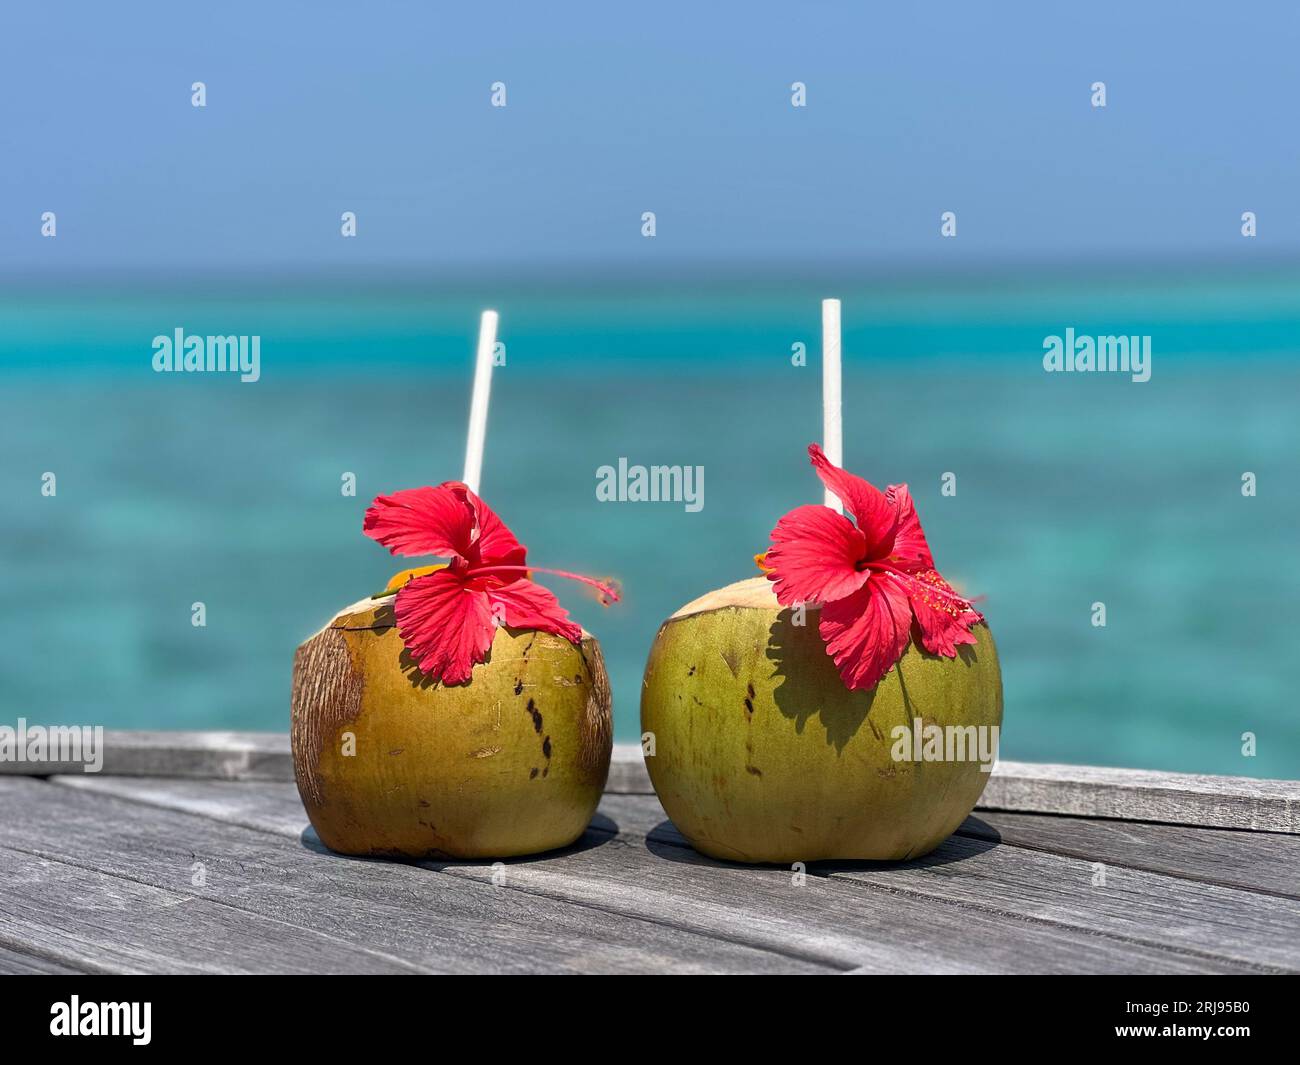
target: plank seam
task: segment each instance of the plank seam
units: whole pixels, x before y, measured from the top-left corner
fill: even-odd
[[[859,888],[939,902],[945,905],[972,910],[1037,925],[1080,932],[1097,938],[1158,949],[1182,956],[1201,960],[1225,962],[1253,969],[1259,973],[1272,975],[1287,974],[1300,971],[1232,956],[1156,940],[1102,930],[1082,924],[1072,924],[1066,921],[1010,912],[995,906],[988,906],[897,886],[882,885],[839,875],[834,871],[819,873],[810,868],[808,873],[836,879]]]
[[[1137,859],[1108,859],[1103,862],[1106,866],[1132,870],[1179,880],[1290,901],[1300,901],[1300,893],[1290,894],[1286,892],[1194,875],[1176,870],[1152,867],[1148,865],[1136,864]],[[1083,861],[1104,861],[1095,855],[1076,850],[1060,850],[1049,846],[1023,842],[1011,842],[999,837],[995,840],[990,836],[959,828],[954,834],[964,838],[1006,846]],[[1247,830],[1234,830],[1246,832],[1251,835],[1258,834]],[[1119,822],[1124,823],[1155,823],[1151,822]],[[1055,816],[1036,814],[1030,816]],[[1225,829],[1213,831],[1234,831]]]
[[[79,973],[90,975],[112,975],[121,971],[108,966],[100,966],[86,959],[68,955],[24,941],[16,940],[0,934],[0,946],[24,956],[38,960],[44,960],[71,967]]]

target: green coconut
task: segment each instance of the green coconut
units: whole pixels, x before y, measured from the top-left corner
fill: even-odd
[[[476,666],[467,685],[443,686],[420,672],[396,630],[391,598],[364,601],[347,608],[297,649],[293,669],[291,738],[298,789],[314,830],[326,847],[344,854],[481,860],[535,853],[569,845],[585,831],[603,792],[612,748],[611,694],[599,643],[584,631],[581,648],[560,637],[533,630],[497,628],[487,662]]]
[[[930,726],[1001,726],[1002,680],[993,639],[985,623],[975,626],[976,644],[962,647],[954,660],[930,654],[914,642],[873,690],[852,692],[845,686],[818,632],[819,610],[807,606],[801,626],[792,611],[779,605],[766,578],[758,577],[717,590],[683,607],[661,626],[650,652],[642,689],[641,724],[654,753],[645,758],[653,785],[671,821],[698,851],[713,857],[750,863],[864,859],[895,860],[923,856],[949,836],[973,810],[989,777],[974,753],[961,760],[915,760],[916,747],[907,742],[908,759],[900,759],[899,725],[926,736]]]

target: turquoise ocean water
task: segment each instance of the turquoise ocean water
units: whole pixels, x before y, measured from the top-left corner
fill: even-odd
[[[1074,277],[902,283],[693,285],[399,286],[380,291],[270,281],[261,289],[23,292],[0,296],[0,495],[6,542],[0,579],[0,718],[144,728],[285,729],[292,650],[337,609],[380,586],[398,566],[360,533],[363,509],[375,493],[460,477],[474,332],[483,305],[500,309],[508,359],[495,378],[483,494],[519,534],[535,563],[620,578],[627,597],[606,610],[563,581],[552,586],[602,642],[612,673],[618,739],[636,738],[641,667],[659,622],[689,598],[748,575],[774,521],[791,506],[821,498],[803,450],[820,432],[819,297],[844,299],[846,464],[877,483],[909,481],[941,570],[982,600],[1001,652],[1006,694],[1003,757],[1269,776],[1300,777],[1295,606],[1300,597],[1295,551],[1300,520],[1300,275],[1094,281]],[[151,338],[180,326],[188,332],[261,335],[261,381],[151,372]],[[1045,375],[1041,366],[1043,338],[1072,326],[1080,334],[1151,334],[1152,380],[1139,385],[1120,375]],[[703,465],[705,507],[695,514],[678,504],[601,504],[594,495],[597,467],[629,463]],[[809,366],[791,366],[791,344],[807,343]],[[1243,472],[1257,475],[1258,496],[1242,497]],[[41,496],[41,475],[57,474],[57,496]],[[340,494],[342,474],[356,474],[357,497]],[[1107,626],[1091,625],[1093,602],[1106,603]],[[193,602],[206,604],[207,626],[191,625]],[[1241,755],[1245,732],[1256,735],[1257,756]],[[956,474],[956,496],[939,492],[946,472]]]

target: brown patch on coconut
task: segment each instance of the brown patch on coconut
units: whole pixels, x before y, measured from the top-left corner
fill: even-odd
[[[612,751],[612,716],[610,712],[612,701],[611,689],[600,645],[584,633],[582,655],[590,681],[583,715],[579,725],[579,740],[578,763],[582,770],[593,781],[598,780],[603,790]]]
[[[320,755],[326,737],[335,737],[343,726],[355,720],[360,713],[365,680],[356,669],[344,635],[336,628],[326,628],[300,646],[295,655],[291,701],[291,734],[293,758],[299,789],[318,804],[322,799],[322,786],[318,771]]]

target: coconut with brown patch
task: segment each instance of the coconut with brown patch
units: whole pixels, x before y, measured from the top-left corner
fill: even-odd
[[[683,607],[662,625],[650,652],[642,689],[641,725],[653,738],[653,755],[645,758],[655,790],[672,822],[697,850],[714,857],[744,862],[787,863],[828,859],[908,859],[928,853],[951,834],[972,811],[988,780],[987,765],[978,758],[979,730],[1002,725],[1002,685],[996,650],[986,623],[975,625],[976,644],[960,646],[954,660],[930,654],[914,643],[871,691],[851,691],[845,686],[818,632],[819,611],[810,605],[802,618],[778,604],[769,582],[760,576],[717,590]],[[956,728],[968,757],[949,760],[899,759],[899,725],[914,733],[919,719],[922,733],[931,725]]]
[[[390,596],[349,606],[297,649],[293,669],[291,738],[298,789],[312,825],[324,845],[343,854],[466,859],[503,858],[555,849],[573,843],[588,826],[604,788],[612,747],[611,694],[599,643],[584,631],[581,648],[558,636],[534,630],[497,629],[487,661],[474,667],[469,684],[451,686],[433,682],[419,671],[397,632]]]

